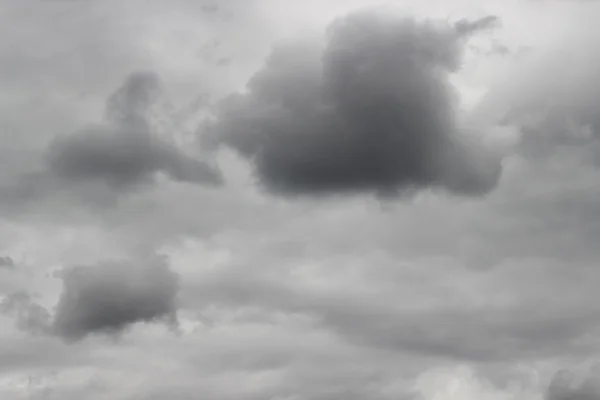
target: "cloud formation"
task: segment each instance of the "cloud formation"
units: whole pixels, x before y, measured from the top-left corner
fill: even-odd
[[[14,267],[14,260],[9,256],[0,256],[0,268],[6,268],[10,269]]]
[[[47,159],[51,172],[60,178],[75,181],[100,180],[114,187],[123,187],[146,181],[158,172],[163,172],[173,180],[201,184],[220,184],[220,176],[207,164],[184,153],[174,145],[152,134],[148,114],[160,91],[160,84],[156,75],[149,73],[133,73],[120,88],[107,101],[106,117],[108,124],[83,129],[73,134],[57,138],[48,148]]]
[[[206,164],[182,153],[173,146],[154,138],[145,131],[128,128],[100,126],[89,128],[59,139],[54,142],[48,152],[49,165],[52,172],[61,179],[83,182],[90,180],[99,180],[116,188],[122,188],[145,182],[152,178],[155,173],[162,172],[172,179],[178,181],[199,184],[216,184],[220,182],[218,175]]]
[[[162,176],[171,181],[210,187],[220,186],[223,176],[208,161],[187,153],[176,142],[177,132],[172,131],[171,117],[164,108],[164,98],[159,78],[154,73],[138,72],[130,75],[122,86],[110,96],[106,102],[105,117],[101,123],[90,124],[71,133],[55,136],[40,150],[31,150],[27,155],[28,163],[8,164],[6,177],[0,181],[0,202],[4,215],[16,215],[47,206],[55,210],[64,203],[70,211],[73,205],[96,206],[114,206],[120,197],[157,184],[157,177]]]
[[[244,399],[310,400],[361,399],[541,399],[555,370],[590,361],[598,347],[599,320],[597,251],[600,171],[571,161],[571,142],[549,141],[548,162],[526,152],[506,155],[501,185],[477,202],[440,194],[444,189],[465,194],[464,186],[454,184],[450,160],[420,161],[423,154],[453,154],[438,142],[440,135],[466,156],[457,161],[494,167],[477,147],[466,148],[462,120],[449,80],[455,83],[463,105],[474,104],[493,76],[517,57],[488,57],[495,40],[515,50],[541,36],[548,12],[558,16],[552,29],[593,26],[546,2],[538,7],[527,1],[403,1],[402,9],[423,8],[422,18],[470,15],[484,10],[504,20],[504,27],[491,33],[492,19],[437,25],[387,16],[343,18],[331,27],[326,42],[281,45],[262,68],[270,44],[293,31],[319,29],[331,15],[342,15],[372,0],[329,0],[292,3],[278,0],[219,1],[216,13],[196,0],[169,2],[134,0],[123,2],[52,2],[32,8],[15,1],[3,8],[0,40],[10,48],[0,75],[3,84],[0,186],[24,170],[40,168],[40,173],[20,182],[19,191],[9,191],[19,212],[7,212],[0,196],[0,240],[2,255],[14,257],[16,269],[0,269],[0,295],[8,294],[0,320],[0,399]],[[242,122],[233,142],[247,150],[217,154],[230,184],[218,190],[203,190],[204,185],[179,184],[174,165],[195,154],[169,141],[202,118],[212,100],[237,89],[259,70],[248,88],[224,102],[206,139],[236,150],[221,134],[233,119],[219,118],[228,106]],[[334,201],[286,201],[252,191],[248,163],[263,186],[274,193],[273,180],[285,182],[280,194],[388,193],[426,189],[414,202],[391,201],[382,209],[376,196],[336,196]],[[152,74],[136,74],[107,101],[107,110],[97,126],[86,125],[115,82],[128,72],[148,68],[160,72],[174,101],[200,100],[186,109],[163,112],[160,84]],[[182,275],[176,304],[165,284],[173,276],[137,261],[95,263],[108,255],[134,259],[141,252],[168,254],[170,268]],[[560,56],[537,71],[551,83],[573,65],[591,63],[596,40],[572,43],[577,57]],[[581,80],[581,87],[538,97],[563,101],[590,93],[589,115],[594,118],[594,81]],[[551,392],[554,400],[597,398],[576,379]],[[404,140],[417,150],[392,147],[400,123],[428,132]],[[176,309],[179,335],[160,334],[175,314]],[[51,279],[54,268],[80,265],[59,278]],[[380,165],[402,166],[403,175],[376,170]],[[562,130],[560,117],[536,131]],[[45,152],[46,146],[56,133],[76,132],[57,141]],[[489,135],[512,135],[512,128],[493,128]],[[422,113],[397,113],[397,102]],[[522,93],[535,94],[531,86],[515,81]],[[105,198],[111,207],[87,209]],[[216,65],[221,56],[232,57],[229,65]],[[596,139],[576,140],[585,148]],[[109,337],[127,334],[117,345]],[[258,164],[275,169],[259,174]],[[409,97],[396,88],[414,89]],[[33,199],[29,207],[22,207],[23,198]],[[588,77],[599,70],[593,62]],[[467,39],[465,58],[459,55]]]
[[[327,194],[349,192],[367,192],[381,194],[395,194],[403,190],[440,187],[462,194],[481,194],[490,191],[497,183],[500,173],[500,165],[467,140],[455,118],[455,98],[447,77],[460,67],[462,41],[454,28],[365,10],[340,19],[330,25],[324,49],[306,43],[281,46],[273,50],[262,69],[250,80],[246,93],[231,96],[218,108],[215,122],[203,127],[205,142],[228,146],[250,160],[262,185],[273,192],[281,194]]]
[[[67,340],[79,340],[90,334],[97,333],[119,333],[131,325],[138,322],[166,321],[172,323],[176,322],[176,301],[179,287],[178,276],[170,270],[167,264],[161,260],[153,260],[147,263],[119,262],[108,262],[86,267],[80,266],[67,269],[63,274],[63,289],[56,310],[53,323],[55,333]]]

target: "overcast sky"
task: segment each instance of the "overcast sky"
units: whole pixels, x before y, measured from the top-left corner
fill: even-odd
[[[303,0],[0,0],[0,399],[13,400],[510,400],[600,400],[600,109],[600,1],[586,0]]]

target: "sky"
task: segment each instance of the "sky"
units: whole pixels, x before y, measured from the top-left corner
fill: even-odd
[[[600,251],[600,109],[600,2],[593,0],[213,0],[0,0],[0,396],[4,400],[198,400],[600,400]]]

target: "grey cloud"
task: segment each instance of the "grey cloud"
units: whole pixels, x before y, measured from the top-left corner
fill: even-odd
[[[548,400],[596,400],[600,399],[600,381],[597,376],[591,374],[587,376],[580,376],[570,371],[559,371],[553,378],[547,391],[545,398]]]
[[[497,16],[491,15],[480,18],[476,20],[469,20],[463,19],[454,24],[455,29],[460,36],[468,36],[476,33],[482,31],[495,27],[499,24],[500,20]]]
[[[176,181],[213,185],[220,183],[220,178],[210,166],[182,153],[174,147],[152,137],[147,131],[129,128],[97,126],[89,128],[68,136],[62,137],[53,142],[47,154],[48,162],[51,172],[61,179],[77,181],[100,180],[116,188],[122,188],[151,180],[155,172],[163,172]]]
[[[585,339],[586,333],[596,332],[599,328],[596,322],[599,316],[597,309],[582,309],[576,299],[573,304],[556,299],[548,300],[549,294],[544,293],[534,296],[522,294],[522,290],[530,290],[530,285],[511,293],[511,297],[520,299],[513,304],[499,305],[485,304],[478,306],[471,304],[458,305],[446,298],[430,306],[417,307],[418,298],[411,303],[403,296],[391,299],[385,295],[379,297],[360,290],[324,290],[270,277],[245,275],[241,270],[204,277],[202,284],[194,285],[187,298],[195,305],[208,306],[216,304],[237,308],[255,306],[284,313],[309,316],[317,325],[336,333],[350,343],[372,349],[390,350],[416,356],[467,362],[499,362],[559,356],[566,353],[583,356],[596,346],[595,339]],[[503,287],[505,279],[500,271],[495,279]],[[401,285],[397,291],[408,290]],[[569,293],[578,289],[569,287]]]
[[[508,70],[504,79],[492,86],[479,108],[485,112],[494,114],[499,123],[518,126],[522,131],[522,139],[517,150],[528,159],[555,158],[555,152],[567,149],[579,151],[584,158],[598,166],[600,158],[600,121],[597,110],[597,105],[600,100],[599,79],[600,53],[596,45],[597,40],[600,36],[600,31],[586,22],[595,12],[581,12],[577,14],[581,20],[580,25],[590,27],[565,30],[567,33],[531,53],[526,60],[517,64],[512,70]]]
[[[161,92],[161,84],[157,75],[151,72],[145,72],[141,71],[132,74],[127,78],[123,85],[110,95],[107,101],[105,113],[107,120],[118,125],[129,125],[146,127],[148,123],[147,121],[151,107],[158,102]]]
[[[19,335],[19,337],[3,337],[0,341],[0,351],[2,355],[0,362],[0,373],[28,372],[37,369],[68,368],[76,368],[85,365],[89,365],[91,357],[88,350],[80,346],[77,352],[65,351],[66,344],[55,340],[53,337],[45,335]]]
[[[108,262],[86,267],[73,267],[63,271],[63,289],[57,307],[53,322],[53,328],[56,333],[67,340],[79,340],[90,334],[97,333],[115,334],[121,332],[132,324],[139,322],[165,321],[171,323],[176,323],[177,297],[179,288],[178,277],[163,260],[153,260],[147,263],[119,262]]]
[[[261,70],[249,81],[247,93],[230,96],[217,110],[216,120],[202,127],[205,143],[229,146],[251,161],[262,185],[277,194],[326,194],[356,192],[390,194],[429,187],[441,187],[460,194],[483,194],[494,188],[500,176],[500,165],[467,139],[454,118],[454,95],[447,79],[449,74],[459,68],[462,45],[453,28],[363,11],[338,20],[329,27],[324,51],[310,44],[297,44],[277,47],[272,53]]]
[[[4,267],[5,268],[12,268],[15,266],[14,261],[10,256],[0,256],[0,268]]]
[[[123,196],[144,189],[149,189],[157,184],[157,177],[161,175],[174,182],[180,182],[207,187],[219,186],[222,182],[221,173],[206,160],[187,154],[176,141],[175,134],[170,128],[169,118],[179,117],[166,115],[162,89],[158,78],[154,73],[139,72],[131,75],[119,89],[107,99],[104,121],[84,127],[69,134],[56,136],[42,151],[24,153],[30,161],[26,167],[18,168],[0,182],[0,203],[5,209],[6,215],[34,214],[30,211],[49,207],[56,211],[65,203],[70,213],[85,207],[114,207]]]
[[[219,11],[219,7],[218,4],[215,4],[207,3],[202,5],[202,11],[209,14],[213,14],[218,12]]]
[[[0,311],[6,315],[11,315],[15,317],[16,321],[16,327],[20,330],[34,334],[41,334],[49,332],[50,314],[45,308],[35,302],[27,292],[15,292],[0,302]]]
[[[144,73],[137,73],[130,76],[123,86],[108,99],[106,115],[109,125],[86,128],[73,134],[57,138],[49,147],[47,161],[51,171],[60,178],[70,180],[98,179],[119,187],[141,182],[150,178],[157,172],[163,172],[176,181],[213,184],[220,183],[220,177],[208,164],[187,155],[173,145],[151,133],[148,114],[151,106],[156,100],[160,88],[158,79],[154,74]]]

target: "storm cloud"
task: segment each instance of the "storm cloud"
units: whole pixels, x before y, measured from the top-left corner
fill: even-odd
[[[460,67],[462,41],[455,28],[366,10],[337,20],[328,27],[325,48],[305,43],[284,45],[275,48],[260,71],[249,81],[246,93],[231,96],[219,107],[215,122],[204,127],[205,142],[226,145],[251,161],[261,184],[273,192],[287,194],[327,194],[347,192],[364,192],[394,195],[402,190],[441,187],[460,194],[481,194],[490,191],[500,178],[500,167],[496,160],[488,157],[461,130],[455,116],[455,96],[447,78]]]
[[[172,323],[176,321],[176,301],[179,285],[177,275],[171,271],[164,261],[156,259],[147,263],[121,262],[107,262],[87,267],[81,266],[69,268],[63,272],[63,288],[54,317],[53,326],[54,332],[67,340],[79,340],[90,334],[97,333],[119,333],[131,325],[138,322],[166,321]]]

